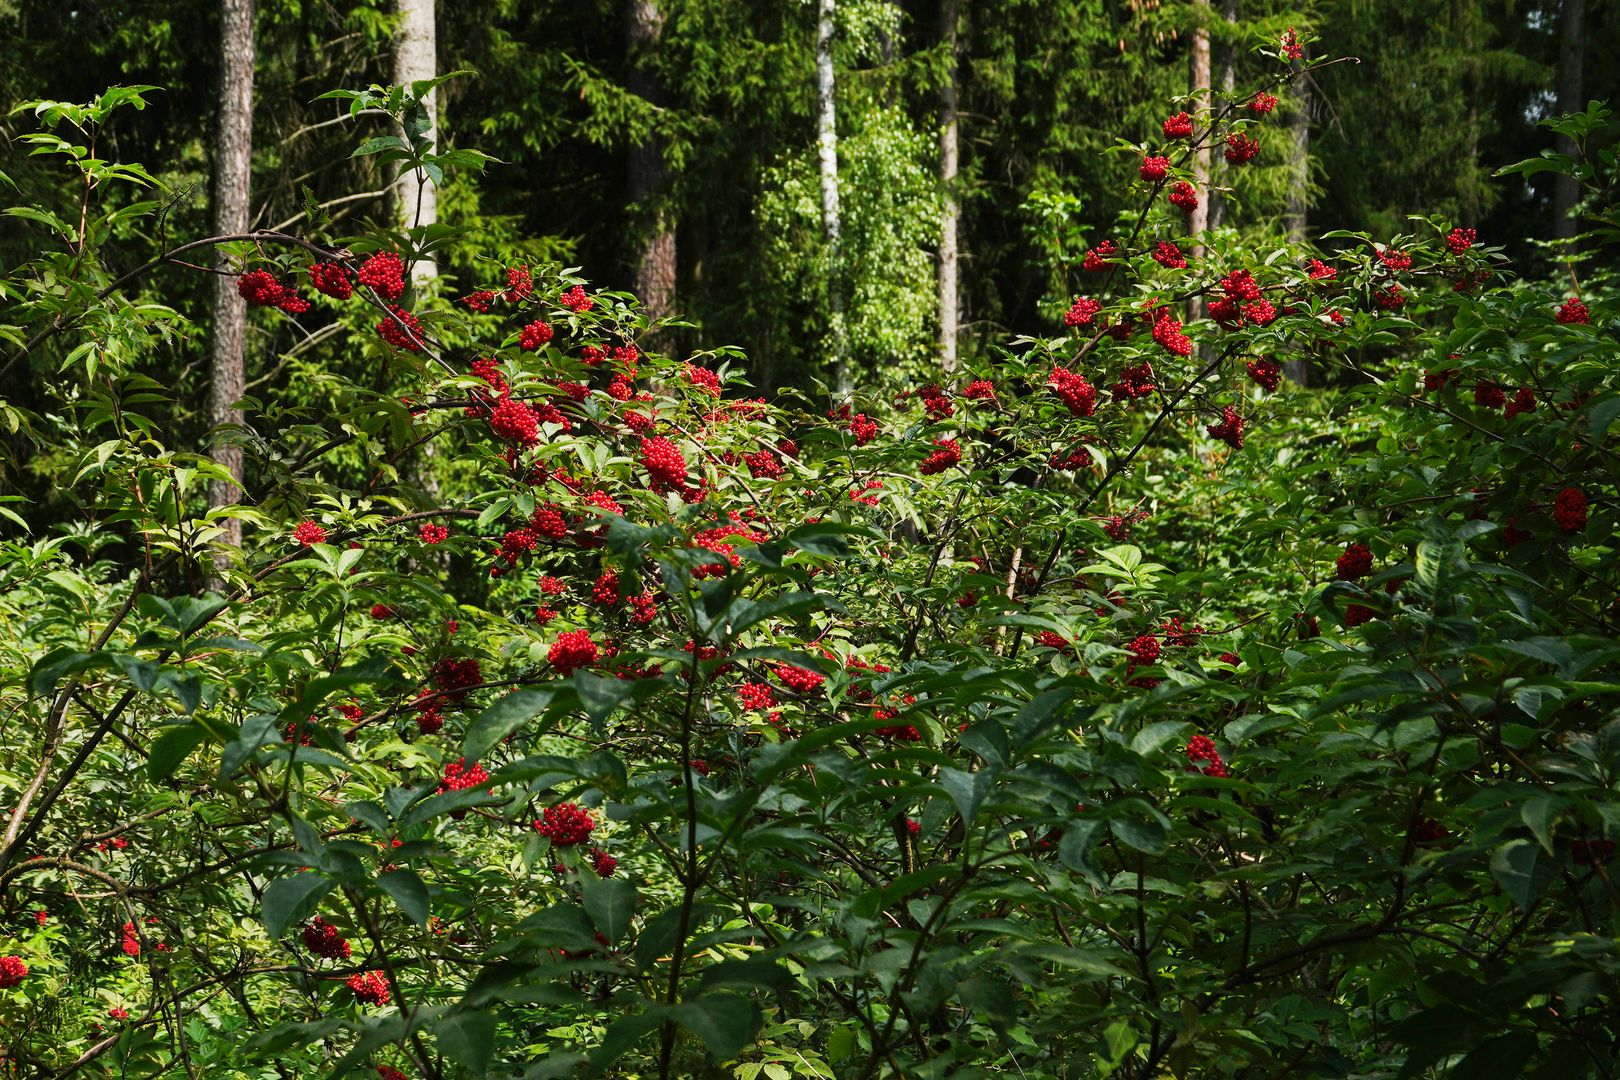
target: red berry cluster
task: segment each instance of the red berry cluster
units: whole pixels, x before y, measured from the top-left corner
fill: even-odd
[[[1584,529],[1588,521],[1588,498],[1581,489],[1574,487],[1566,487],[1556,494],[1553,516],[1558,527],[1565,533],[1574,533]]]
[[[582,286],[576,285],[559,296],[558,305],[580,313],[590,311],[594,306],[594,301],[587,296]]]
[[[396,305],[391,305],[386,316],[377,324],[376,329],[380,337],[390,345],[408,351],[422,351],[423,334],[420,322],[412,313]]]
[[[0,956],[0,989],[9,989],[18,985],[29,973],[28,965],[19,957],[15,955]]]
[[[537,351],[551,341],[553,337],[553,328],[543,320],[536,320],[521,328],[519,342],[520,348],[527,351]]]
[[[767,711],[775,704],[774,696],[769,686],[763,683],[749,682],[741,685],[738,689],[738,699],[743,709],[754,711]]]
[[[123,926],[121,947],[123,952],[130,957],[138,957],[141,952],[141,945],[137,928],[133,922],[126,922]]]
[[[1073,415],[1087,418],[1093,414],[1097,398],[1097,391],[1083,376],[1059,366],[1054,368],[1047,384],[1058,397],[1064,401]]]
[[[1242,418],[1233,407],[1228,406],[1223,409],[1222,419],[1218,422],[1207,426],[1206,430],[1209,435],[1226,443],[1234,449],[1242,449],[1244,422]]]
[[[1264,92],[1258,92],[1249,104],[1251,110],[1259,114],[1268,114],[1274,110],[1278,103],[1278,97]]]
[[[484,784],[489,780],[489,773],[477,762],[468,764],[464,757],[446,765],[438,787],[438,793],[468,790]]]
[[[396,301],[403,295],[405,287],[403,259],[391,252],[379,252],[368,258],[358,269],[357,276],[360,283],[374,290],[385,300],[391,302]]]
[[[1061,635],[1051,630],[1042,630],[1035,636],[1036,644],[1050,648],[1067,655],[1072,652],[1071,643]]]
[[[251,270],[240,275],[237,284],[238,292],[250,305],[276,307],[291,314],[302,314],[310,309],[308,301],[299,296],[294,289],[278,281],[266,270]]]
[[[1578,298],[1572,297],[1565,301],[1556,314],[1556,320],[1562,324],[1588,324],[1590,320],[1589,310],[1582,300]]]
[[[1065,326],[1071,328],[1090,324],[1102,306],[1098,301],[1089,298],[1077,297],[1065,314],[1063,320]]]
[[[1373,565],[1373,554],[1367,546],[1359,543],[1350,543],[1338,558],[1336,566],[1338,580],[1351,581],[1358,580],[1371,572]]]
[[[696,364],[687,363],[682,371],[689,384],[699,391],[714,396],[720,396],[722,389],[718,373]]]
[[[534,822],[533,827],[540,835],[548,839],[554,847],[566,847],[579,845],[588,841],[596,825],[594,818],[577,804],[569,802],[547,807],[543,810],[542,819]]]
[[[611,568],[607,568],[602,571],[593,585],[592,592],[592,598],[595,603],[605,606],[613,606],[619,602],[619,579],[617,571]]]
[[[640,444],[643,467],[648,474],[652,490],[656,492],[683,491],[689,480],[687,464],[679,449],[665,436],[656,436],[651,438],[643,437]]]
[[[588,631],[580,629],[562,633],[549,649],[548,661],[559,673],[566,675],[578,668],[588,667],[596,662],[599,656],[599,648],[591,639]]]
[[[351,945],[341,934],[337,928],[317,915],[305,927],[303,933],[304,943],[311,953],[324,958],[336,960],[348,959],[352,951]]]
[[[955,415],[955,408],[948,395],[936,384],[928,384],[916,392],[924,407],[925,413],[930,421],[941,421]]]
[[[347,985],[357,999],[363,1003],[380,1006],[388,1004],[392,998],[390,988],[383,973],[376,971],[352,974],[347,980]]]
[[[430,545],[437,545],[448,537],[449,531],[447,527],[433,523],[423,523],[418,530],[418,536],[424,542]]]
[[[787,664],[778,664],[773,668],[777,678],[786,686],[797,693],[808,694],[819,690],[825,680],[825,676],[815,671]]]
[[[1472,228],[1464,228],[1458,227],[1451,230],[1446,238],[1447,247],[1452,254],[1460,255],[1471,249],[1476,241],[1476,230]]]
[[[963,389],[963,396],[966,400],[995,402],[996,398],[995,386],[991,381],[981,379],[972,381]]]
[[[1151,665],[1159,660],[1161,653],[1161,643],[1158,637],[1150,633],[1143,633],[1134,638],[1126,647],[1127,651],[1132,655],[1133,659],[1130,666],[1134,668],[1138,665]]]
[[[1190,215],[1199,205],[1197,190],[1192,184],[1186,181],[1178,181],[1171,189],[1167,196],[1169,202]]]
[[[1193,351],[1193,343],[1189,337],[1182,332],[1182,323],[1167,313],[1169,309],[1164,309],[1154,323],[1152,333],[1153,339],[1174,356],[1188,357]]]
[[[1191,136],[1193,128],[1193,119],[1187,112],[1181,112],[1163,121],[1162,130],[1165,137],[1171,139],[1183,139]]]
[[[320,293],[339,300],[348,300],[353,294],[353,276],[344,265],[334,262],[320,262],[311,266],[308,272],[311,284]]]
[[[1111,392],[1116,400],[1134,400],[1146,396],[1156,390],[1155,376],[1150,362],[1144,361],[1139,364],[1124,368],[1120,373],[1120,378],[1111,388]]]
[[[1227,768],[1213,741],[1209,737],[1202,735],[1195,735],[1188,740],[1186,755],[1189,761],[1195,763],[1190,768],[1200,771],[1206,776],[1224,778],[1230,776]],[[1206,763],[1199,767],[1200,762]]]
[[[1410,252],[1399,250],[1388,246],[1376,249],[1377,256],[1383,266],[1392,271],[1398,272],[1410,269],[1413,260]]]
[[[955,439],[936,439],[932,441],[935,448],[917,468],[922,475],[935,475],[959,464],[961,460],[961,448]]]
[[[504,395],[490,414],[490,426],[493,433],[503,440],[523,447],[531,446],[539,442],[539,416],[528,403]]]
[[[1251,379],[1268,391],[1275,392],[1279,388],[1281,375],[1281,368],[1275,361],[1268,359],[1259,359],[1246,362],[1246,367]]]
[[[1155,182],[1163,180],[1168,174],[1170,163],[1169,158],[1162,156],[1144,156],[1139,169],[1139,175],[1144,180]]]
[[[1187,267],[1187,262],[1186,258],[1177,245],[1169,241],[1160,241],[1156,246],[1152,254],[1153,259],[1162,266],[1172,269],[1183,269]]]
[[[1105,240],[1087,251],[1082,261],[1082,269],[1088,272],[1105,272],[1111,269],[1115,264],[1111,261],[1117,253],[1117,249],[1112,240]]]
[[[858,446],[864,446],[871,442],[876,436],[878,432],[878,426],[875,420],[870,419],[864,414],[857,414],[849,420],[848,429],[854,438]]]
[[[327,534],[324,528],[313,521],[305,520],[295,527],[292,535],[295,542],[301,546],[306,547],[325,542]]]
[[[1260,147],[1257,140],[1242,132],[1233,132],[1226,136],[1224,154],[1226,162],[1234,164],[1243,164],[1249,162],[1258,154]]]
[[[532,274],[527,266],[507,268],[506,274],[508,283],[508,287],[504,294],[504,299],[509,303],[516,303],[532,294]]]

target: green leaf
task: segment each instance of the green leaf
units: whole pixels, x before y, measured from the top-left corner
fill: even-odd
[[[281,735],[276,723],[276,716],[269,714],[258,714],[248,718],[243,724],[235,740],[226,745],[221,756],[220,779],[229,778],[257,750],[264,745],[281,741]]]
[[[971,773],[949,767],[942,767],[939,771],[940,784],[955,804],[965,825],[971,824],[984,800],[996,783],[996,773],[990,768]]]
[[[1128,1021],[1120,1020],[1108,1026],[1103,1033],[1104,1043],[1109,1064],[1117,1066],[1123,1062],[1126,1056],[1139,1043],[1139,1038]]]
[[[549,689],[520,689],[501,698],[489,705],[468,725],[461,752],[468,762],[479,761],[508,735],[538,714],[552,699],[553,691]]]
[[[1110,829],[1119,840],[1133,849],[1150,854],[1156,854],[1163,851],[1168,833],[1165,827],[1157,821],[1145,820],[1122,816],[1110,819],[1109,824]]]
[[[1544,795],[1531,799],[1520,807],[1520,817],[1548,855],[1553,855],[1554,849],[1553,830],[1563,807],[1563,800],[1557,797]]]
[[[596,722],[602,721],[634,693],[634,682],[609,676],[602,676],[579,668],[573,673],[572,680],[590,720]]]
[[[1609,428],[1620,414],[1620,394],[1602,400],[1593,405],[1590,412],[1590,438],[1595,443],[1601,442]]]
[[[1098,882],[1102,880],[1101,870],[1091,861],[1090,850],[1103,828],[1102,821],[1091,819],[1071,823],[1065,826],[1064,833],[1059,845],[1059,859],[1066,866]]]
[[[189,753],[207,738],[207,732],[197,723],[167,727],[153,742],[147,765],[148,778],[155,781],[166,779],[175,771]]]
[[[428,923],[429,905],[429,889],[417,874],[407,869],[398,869],[380,874],[377,882],[395,901],[408,918],[420,927]]]
[[[1140,755],[1147,756],[1175,738],[1181,731],[1191,725],[1187,721],[1160,721],[1148,725],[1139,732],[1133,740],[1131,746],[1132,751]]]
[[[483,1076],[486,1072],[493,1052],[496,1020],[492,1014],[485,1012],[456,1013],[440,1019],[431,1026],[440,1052],[478,1076]]]
[[[321,899],[335,885],[331,879],[317,872],[306,871],[275,879],[265,890],[262,899],[262,921],[271,940],[279,940],[290,926],[304,921],[316,909]]]
[[[731,993],[712,993],[681,1003],[675,1010],[675,1017],[680,1024],[700,1037],[715,1058],[722,1061],[736,1057],[749,1043],[763,1020],[758,1004],[740,995]]]
[[[630,926],[636,897],[636,888],[628,881],[618,877],[600,878],[593,874],[584,874],[581,880],[582,902],[594,925],[611,942],[615,943],[623,939]]]
[[[1495,852],[1491,861],[1491,871],[1498,884],[1521,910],[1529,910],[1551,881],[1555,871],[1552,861],[1545,857],[1540,846],[1531,840],[1517,839],[1506,843]]]

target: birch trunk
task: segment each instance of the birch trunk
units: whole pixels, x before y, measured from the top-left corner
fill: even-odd
[[[1196,22],[1191,39],[1189,82],[1195,108],[1206,108],[1210,105],[1211,73],[1210,41],[1208,23],[1211,14],[1209,0],[1195,0],[1192,7]],[[1199,194],[1198,206],[1189,217],[1189,231],[1196,240],[1208,227],[1211,196],[1209,190],[1211,154],[1207,141],[1208,131],[1195,129],[1194,136],[1202,146],[1194,153],[1191,163],[1194,184]],[[1203,257],[1203,243],[1194,244],[1194,257]]]
[[[215,150],[214,226],[217,234],[246,233],[249,224],[252,145],[252,115],[255,53],[254,38],[254,0],[222,0],[220,25],[221,79]],[[211,428],[240,422],[235,406],[245,391],[246,304],[238,292],[235,276],[219,275],[214,278],[213,319],[207,411]],[[211,456],[229,472],[235,484],[216,479],[209,484],[209,500],[212,508],[236,504],[244,475],[242,450],[239,446],[216,442]],[[225,523],[223,540],[233,546],[241,546],[241,523],[233,518]],[[216,556],[216,564],[222,566],[228,557],[223,551]],[[222,258],[217,267],[227,269]]]
[[[947,74],[941,89],[940,170],[942,199],[941,234],[938,261],[939,344],[942,370],[947,376],[956,370],[958,359],[959,311],[959,246],[960,208],[956,187],[959,165],[959,125],[957,80],[958,0],[941,0],[942,36],[947,56]]]
[[[818,0],[816,55],[818,102],[818,151],[824,237],[827,250],[827,302],[829,326],[827,352],[836,393],[841,399],[849,394],[852,384],[846,353],[844,278],[841,249],[834,69],[832,51],[836,0]]]
[[[413,82],[432,79],[437,75],[435,0],[398,0],[397,12],[399,21],[394,51],[394,83],[406,87]],[[400,218],[407,227],[427,226],[437,223],[437,200],[435,184],[422,170],[412,170],[401,178],[399,185]],[[423,101],[430,122],[426,136],[436,146],[438,135],[437,91],[432,91]],[[429,257],[416,260],[412,267],[412,280],[419,283],[436,278],[436,262]]]
[[[1291,85],[1294,96],[1287,129],[1289,178],[1283,220],[1288,240],[1296,245],[1306,240],[1308,220],[1310,175],[1309,152],[1310,141],[1311,87],[1309,79],[1298,74],[1304,63],[1301,59],[1291,62],[1297,76]],[[1310,374],[1308,360],[1302,355],[1284,362],[1285,376],[1300,386],[1309,386]]]

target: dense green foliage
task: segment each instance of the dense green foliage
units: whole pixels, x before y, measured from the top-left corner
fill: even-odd
[[[736,327],[819,342],[821,260],[807,139],[777,153],[760,133],[808,121],[810,97],[765,101],[751,87],[761,71],[807,81],[805,11],[682,6],[671,40],[693,51],[667,84],[738,121],[710,126],[682,110],[660,120],[692,203],[735,240],[700,329],[651,325],[633,295],[597,286],[555,256],[581,257],[628,225],[587,211],[569,232],[547,234],[507,201],[526,181],[487,159],[527,144],[600,164],[639,122],[636,105],[551,127],[472,110],[491,85],[536,109],[564,88],[584,100],[613,99],[588,54],[607,27],[521,59],[529,7],[496,5],[478,29],[505,82],[450,79],[446,111],[487,137],[435,148],[403,120],[425,87],[334,91],[312,106],[358,117],[282,163],[259,230],[247,241],[215,242],[186,192],[196,137],[141,86],[31,103],[11,118],[32,153],[8,173],[22,193],[0,298],[0,420],[11,447],[0,494],[0,1041],[19,1076],[1610,1077],[1620,1048],[1620,565],[1616,561],[1615,128],[1603,107],[1559,121],[1581,158],[1531,157],[1509,177],[1576,173],[1590,193],[1578,299],[1440,213],[1288,245],[1269,239],[1279,180],[1265,161],[1232,165],[1235,225],[1187,237],[1167,190],[1187,177],[1196,145],[1277,135],[1279,115],[1251,107],[1264,90],[1288,96],[1299,73],[1268,25],[1193,136],[1160,135],[1179,108],[1151,95],[1164,72],[1125,51],[1084,125],[1049,120],[1026,102],[1062,111],[1080,78],[1042,60],[1055,51],[1106,50],[1098,20],[1056,21],[1032,4],[974,7],[986,133],[965,171],[1007,319],[950,377],[928,372],[928,260],[914,258],[938,193],[927,178],[928,128],[905,104],[930,62],[899,56],[881,5],[853,9],[847,121],[851,340],[872,367],[850,399],[828,401],[806,385],[754,398]],[[206,484],[225,472],[207,456],[192,370],[208,251],[225,250],[246,296],[257,353],[240,423],[211,434],[241,445],[249,462],[240,502],[210,507]],[[449,228],[364,227],[293,192],[313,168],[367,191],[395,166],[444,171]],[[696,184],[734,139],[747,201]],[[329,74],[387,31],[352,12],[355,53],[320,52]],[[163,146],[150,172],[121,151],[133,130]],[[407,270],[431,246],[447,273],[425,285]],[[271,55],[268,94],[309,58]],[[1095,189],[1074,170],[1094,158],[1118,175]],[[1351,78],[1350,64],[1306,64],[1305,78]],[[1279,382],[1280,366],[1302,363],[1316,386]],[[1142,151],[1168,157],[1161,179],[1141,177]],[[983,193],[1010,184],[1016,215]]]

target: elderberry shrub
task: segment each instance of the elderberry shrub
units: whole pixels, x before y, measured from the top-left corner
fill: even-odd
[[[793,1058],[820,1075],[918,1074],[940,1066],[1037,1076],[1389,1074],[1487,1055],[1502,1073],[1582,1076],[1614,1043],[1617,712],[1613,298],[1598,282],[1578,297],[1510,278],[1486,240],[1437,220],[1409,235],[1261,252],[1184,236],[1190,154],[1213,145],[1259,161],[1279,78],[1231,99],[1251,113],[1236,132],[1222,106],[1174,115],[1143,152],[1141,226],[1086,253],[1087,288],[1042,336],[1020,338],[923,387],[874,383],[810,410],[751,396],[732,350],[666,357],[632,299],[513,252],[443,298],[407,284],[424,235],[265,234],[230,250],[257,319],[342,326],[355,350],[325,358],[322,407],[275,424],[248,402],[245,494],[210,510],[205,481],[227,478],[194,444],[169,445],[137,347],[180,325],[176,312],[93,290],[14,289],[11,336],[70,362],[42,386],[62,407],[16,421],[63,448],[40,464],[76,499],[89,534],[0,547],[10,808],[0,886],[34,910],[0,960],[7,1001],[52,1004],[7,1014],[7,1039],[51,1072],[119,1061],[106,1006],[161,1069],[200,1051],[236,1070],[364,1068],[379,1075],[709,1075]],[[100,251],[59,249],[12,274],[11,284],[104,273]],[[409,113],[409,94],[348,94],[355,106]],[[140,94],[125,89],[86,107],[94,125]],[[417,137],[404,163],[458,164]],[[92,392],[120,405],[55,422]],[[82,364],[97,328],[101,370]]]

